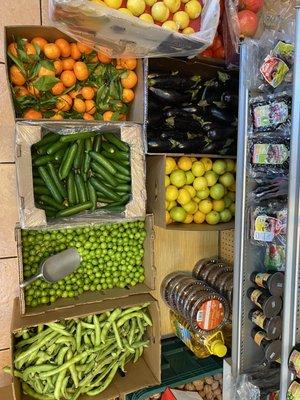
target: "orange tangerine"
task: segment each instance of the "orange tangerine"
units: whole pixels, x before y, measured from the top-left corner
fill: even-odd
[[[65,88],[64,84],[60,81],[61,82],[57,82],[52,88],[51,91],[53,95],[58,95],[62,94],[65,89]]]
[[[118,60],[118,64],[123,68],[129,70],[134,70],[137,66],[137,59],[133,58],[130,58],[126,59],[120,59]]]
[[[83,115],[83,119],[86,120],[94,120],[94,118],[91,114],[87,113],[84,113]]]
[[[110,121],[113,115],[113,112],[111,111],[106,111],[105,113],[104,111],[103,117],[103,121]]]
[[[64,85],[64,86],[69,87],[73,86],[76,82],[76,77],[73,71],[63,71],[60,77],[61,80]]]
[[[94,114],[96,111],[96,105],[94,101],[92,100],[85,100],[86,110],[86,112],[90,114]]]
[[[98,52],[97,54],[98,60],[102,63],[106,64],[110,63],[112,59],[109,56],[102,52]]]
[[[20,70],[16,65],[14,65],[10,67],[10,80],[14,85],[21,86],[25,84],[26,80],[24,76]]]
[[[92,49],[84,44],[83,44],[79,42],[77,42],[77,46],[80,52],[83,53],[88,54],[92,52]]]
[[[136,86],[138,79],[136,74],[134,71],[128,70],[127,72],[127,76],[123,78],[121,78],[121,82],[123,87],[127,89],[131,89]]]
[[[59,48],[61,52],[61,56],[64,57],[69,57],[71,53],[71,49],[70,44],[67,42],[68,41],[62,38],[60,38],[56,40],[55,43]]]
[[[27,110],[23,115],[24,118],[29,119],[42,119],[42,115],[41,112],[38,111],[32,108],[31,108]]]
[[[126,117],[127,118],[125,114],[120,114],[119,119],[119,121],[126,121]]]
[[[44,46],[44,51],[43,49],[45,56],[49,59],[54,60],[59,58],[61,54],[61,51],[59,47],[54,43],[49,43]]]
[[[15,42],[11,42],[13,43],[10,43],[7,49],[8,52],[12,54],[12,55],[16,57],[18,56],[17,51],[17,44]]]
[[[55,75],[55,71],[53,71],[44,67],[45,66],[41,66],[39,70],[38,75],[39,77],[44,76],[52,76],[54,77]]]
[[[73,69],[77,79],[80,80],[85,80],[88,78],[89,74],[88,68],[86,64],[84,62],[78,61],[74,64],[74,65]]]
[[[81,58],[81,53],[76,43],[71,43],[70,48],[71,46],[71,58],[75,60],[77,60]]]
[[[63,62],[60,60],[56,60],[55,62],[54,60],[55,75],[60,75],[62,73],[63,69]]]
[[[69,111],[72,106],[73,101],[71,97],[67,94],[66,94],[59,96],[56,105],[56,107],[58,111]]]
[[[81,94],[81,90],[79,89],[75,90],[73,90],[68,93],[72,99],[74,99]]]
[[[86,86],[81,89],[81,91],[82,97],[87,100],[89,100],[93,99],[93,98],[95,94],[95,93],[92,87]]]
[[[124,88],[123,90],[122,99],[124,103],[129,103],[133,101],[135,96],[134,91],[131,89]]]
[[[73,70],[74,64],[75,64],[75,60],[71,58],[67,58],[62,60],[62,66],[63,70]]]
[[[36,50],[34,46],[31,43],[27,42],[25,44],[25,51],[27,55],[34,55],[36,54]]]
[[[14,89],[16,96],[16,97],[20,97],[24,96],[29,95],[29,92],[25,86],[15,86]]]
[[[86,110],[86,105],[84,101],[84,100],[77,98],[75,98],[73,104],[73,109],[78,112],[80,113],[84,113]]]
[[[41,50],[43,50],[45,45],[48,43],[47,40],[41,37],[36,37],[31,40],[31,43],[39,46]]]
[[[27,89],[31,95],[38,97],[40,93],[38,89],[34,87],[32,83],[30,83],[27,85]]]

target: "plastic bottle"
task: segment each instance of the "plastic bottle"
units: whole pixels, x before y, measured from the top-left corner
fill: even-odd
[[[289,356],[289,360],[288,365],[289,363],[289,368],[293,374],[295,374],[300,380],[300,344],[296,344],[293,348]]]
[[[218,331],[211,334],[206,335],[202,335],[194,332],[183,318],[171,311],[170,312],[170,316],[171,322],[174,332],[197,357],[201,358],[205,358],[214,355],[218,357],[225,357],[227,352],[227,348],[224,342],[224,337],[222,331]]]

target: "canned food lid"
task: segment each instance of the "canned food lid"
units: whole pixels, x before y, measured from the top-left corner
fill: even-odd
[[[282,295],[283,291],[284,283],[284,276],[281,272],[277,272],[273,274],[272,274],[269,279],[268,282],[269,289],[271,294],[278,296]]]
[[[267,318],[270,318],[278,315],[282,308],[282,299],[279,297],[275,296],[271,296],[267,298],[263,305],[263,312]]]
[[[197,312],[196,319],[197,325],[200,329],[208,331],[213,330],[220,326],[224,320],[224,316],[225,312],[223,304],[217,299],[212,299],[202,302],[197,305]]]
[[[281,357],[281,340],[274,340],[276,341],[272,341],[270,344],[269,343],[265,349],[265,356],[268,361],[275,361]]]
[[[279,338],[282,332],[282,318],[279,316],[275,316],[268,320],[268,324],[266,328],[267,330],[267,334],[269,339],[273,340]]]

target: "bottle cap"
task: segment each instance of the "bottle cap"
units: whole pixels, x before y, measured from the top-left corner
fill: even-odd
[[[224,343],[219,340],[214,343],[213,342],[212,349],[212,354],[217,356],[221,358],[225,356],[227,352],[227,348],[224,344]]]

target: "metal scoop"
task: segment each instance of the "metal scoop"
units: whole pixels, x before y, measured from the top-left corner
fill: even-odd
[[[20,287],[23,288],[27,286],[36,280],[40,278],[44,279],[46,282],[50,283],[55,282],[62,279],[66,276],[74,272],[81,262],[81,257],[76,248],[70,248],[61,252],[49,257],[40,264],[40,270],[37,274],[20,284]]]

